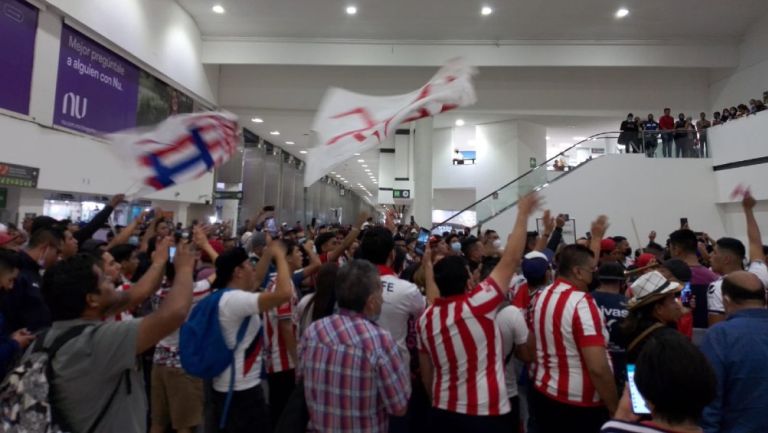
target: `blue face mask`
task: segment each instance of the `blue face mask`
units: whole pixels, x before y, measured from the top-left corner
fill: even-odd
[[[454,252],[461,252],[461,243],[459,242],[453,242],[452,244],[451,242],[451,247]]]

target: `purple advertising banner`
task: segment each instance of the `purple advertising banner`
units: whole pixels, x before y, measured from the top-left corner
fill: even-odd
[[[38,12],[36,8],[21,0],[0,0],[0,108],[23,114],[29,114],[29,105],[34,51]]]
[[[139,68],[130,62],[68,26],[64,25],[62,31],[54,114],[54,124],[90,134],[110,133],[135,126],[138,96]]]

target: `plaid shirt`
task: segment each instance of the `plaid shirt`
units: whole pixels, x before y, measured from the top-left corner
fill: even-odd
[[[388,432],[388,414],[406,410],[410,393],[410,381],[408,365],[404,365],[395,342],[387,331],[366,319],[360,314],[341,309],[338,313],[312,323],[304,333],[299,346],[299,365],[297,372],[304,380],[305,393],[310,415],[309,431],[342,433],[347,432]]]

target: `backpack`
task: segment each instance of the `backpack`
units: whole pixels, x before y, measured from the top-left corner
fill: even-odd
[[[179,356],[183,369],[190,375],[204,379],[212,379],[223,373],[230,365],[230,383],[220,422],[220,428],[224,428],[232,396],[235,379],[235,353],[244,338],[250,322],[250,316],[243,320],[238,329],[234,348],[230,349],[226,344],[219,319],[219,303],[222,295],[231,289],[220,289],[202,300],[193,308],[188,319],[182,326],[179,332]]]
[[[67,343],[81,334],[86,329],[96,325],[86,324],[70,328],[57,337],[48,348],[42,346],[48,331],[40,335],[27,356],[25,356],[17,367],[10,372],[0,387],[0,431],[7,433],[60,433],[71,431],[63,418],[52,405],[55,391],[52,386],[55,373],[52,367],[52,363],[58,351]],[[87,432],[93,433],[106,414],[124,379],[128,375],[122,374],[110,397]]]

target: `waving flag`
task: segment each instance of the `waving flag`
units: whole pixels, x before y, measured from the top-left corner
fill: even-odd
[[[401,124],[437,114],[459,107],[473,104],[476,100],[471,78],[476,70],[458,61],[454,61],[445,66],[426,84],[418,90],[408,94],[382,97],[358,94],[339,88],[331,88],[326,93],[315,118],[313,127],[317,141],[316,146],[309,150],[306,162],[305,186],[309,186],[344,161],[352,157],[354,153],[360,153],[374,148],[394,132]]]
[[[214,112],[174,115],[150,130],[142,129],[130,130],[108,136],[113,148],[129,168],[137,183],[142,185],[138,191],[127,193],[133,197],[156,191],[197,178],[228,161],[236,150],[239,142],[237,134],[237,117],[230,113]]]

